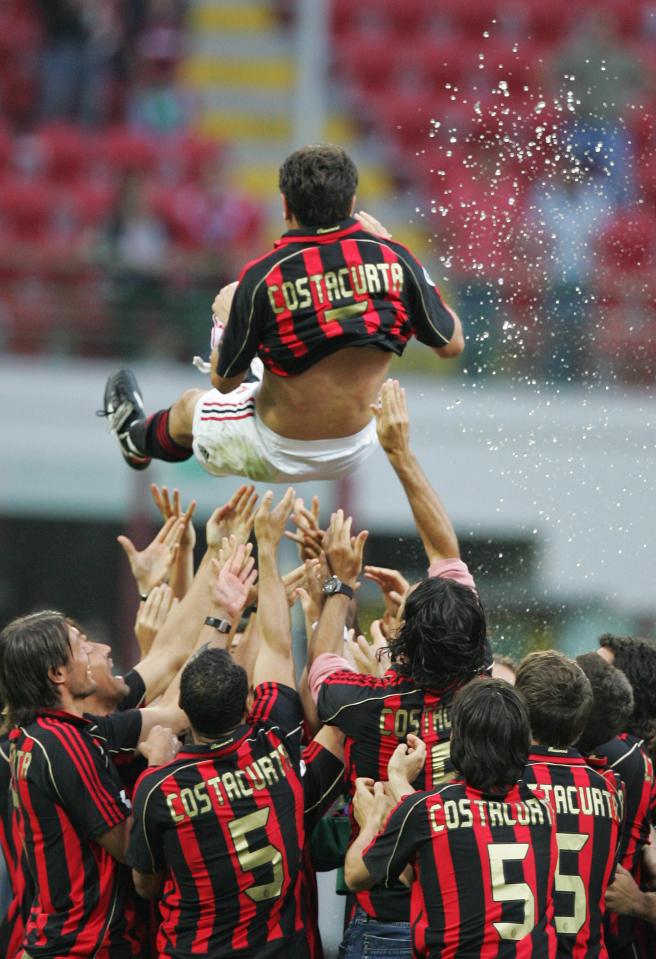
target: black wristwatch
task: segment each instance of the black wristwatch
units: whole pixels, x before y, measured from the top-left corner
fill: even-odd
[[[229,633],[233,625],[229,621],[211,616],[207,616],[205,619],[205,625],[213,627],[220,633],[225,634]]]
[[[323,583],[322,591],[327,596],[342,594],[346,595],[349,599],[353,599],[354,592],[353,588],[342,582],[337,576],[333,575]]]

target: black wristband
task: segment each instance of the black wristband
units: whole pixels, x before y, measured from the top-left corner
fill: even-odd
[[[226,634],[230,632],[232,625],[229,621],[215,617],[207,616],[205,619],[205,625],[215,628],[219,633]]]

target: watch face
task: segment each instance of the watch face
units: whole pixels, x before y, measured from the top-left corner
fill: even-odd
[[[323,589],[324,593],[329,594],[334,594],[338,590],[340,585],[341,585],[339,580],[336,576],[332,576],[324,582]]]

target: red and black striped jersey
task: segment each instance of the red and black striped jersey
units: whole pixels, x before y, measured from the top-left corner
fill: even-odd
[[[61,711],[45,711],[28,726],[14,729],[10,735],[11,790],[19,820],[19,830],[36,890],[26,925],[23,947],[32,959],[89,959],[123,959],[139,955],[139,946],[126,919],[124,904],[130,878],[128,869],[120,864],[95,840],[128,819],[130,810],[109,753],[136,748],[141,730],[141,715],[137,709],[107,717],[81,717]]]
[[[164,873],[164,887],[160,904],[162,920],[157,939],[158,956],[182,959],[194,955],[280,957],[307,957],[301,884],[302,851],[304,840],[304,799],[300,771],[302,708],[297,693],[288,687],[269,682],[256,687],[254,705],[248,720],[216,743],[184,747],[171,764],[147,771],[137,783],[128,860],[133,869],[145,874]]]
[[[557,860],[556,833],[550,805],[521,781],[504,795],[485,794],[456,781],[434,792],[422,792],[406,797],[391,814],[381,832],[364,852],[364,864],[377,882],[388,884],[396,880],[408,864],[414,865],[414,880],[411,892],[411,928],[415,955],[445,959],[555,959],[557,943],[553,920],[553,886]]]
[[[656,799],[653,763],[645,748],[642,740],[624,733],[597,747],[589,761],[594,762],[598,756],[606,760],[610,769],[619,776],[624,786],[625,806],[624,824],[618,861],[640,881],[641,855],[643,847],[649,842],[651,821]],[[605,917],[606,940],[611,953],[624,947],[631,948],[634,942],[636,922],[633,918],[608,912]]]
[[[287,231],[268,254],[250,263],[241,272],[219,354],[218,374],[229,378],[247,370],[257,354],[270,372],[282,376],[297,375],[331,353],[346,347],[369,346],[400,355],[411,336],[432,347],[442,347],[453,337],[454,321],[426,270],[401,243],[378,237],[362,229],[353,217],[329,229],[300,229]]]
[[[323,959],[323,951],[318,921],[318,890],[314,865],[310,853],[310,836],[322,817],[344,791],[344,763],[316,740],[312,740],[303,752],[302,765],[305,811],[304,815],[306,839],[304,850],[302,877],[302,887],[305,906],[307,939],[310,959]]]
[[[605,890],[612,878],[619,849],[623,812],[623,788],[618,778],[611,771],[603,775],[588,766],[584,758],[574,749],[560,750],[534,745],[523,778],[530,785],[537,785],[550,801],[556,821],[558,857],[554,894],[554,922],[558,937],[558,957],[578,959],[607,959],[603,930],[603,916],[605,912]]]
[[[345,670],[334,672],[325,679],[320,690],[317,704],[319,717],[326,724],[337,726],[346,734],[345,753],[346,779],[352,789],[357,777],[367,777],[381,781],[387,780],[387,768],[390,758],[400,742],[404,742],[408,733],[414,733],[425,741],[427,748],[426,764],[414,785],[418,789],[431,789],[445,783],[454,772],[450,760],[450,706],[457,687],[453,686],[441,692],[431,692],[418,688],[414,682],[391,668],[382,679]],[[383,921],[409,921],[409,892],[402,883],[389,888],[377,888],[355,894],[359,905],[371,916]]]
[[[18,952],[24,937],[24,931],[34,893],[33,882],[20,836],[18,817],[14,809],[10,785],[9,738],[7,734],[0,739],[0,844],[11,889],[11,898],[6,912],[0,923],[0,955],[12,959]]]

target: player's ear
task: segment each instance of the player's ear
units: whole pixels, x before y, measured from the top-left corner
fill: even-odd
[[[281,193],[280,195],[282,202],[283,216],[286,222],[289,222],[291,218],[291,213],[287,199],[285,195]]]
[[[66,681],[67,675],[66,667],[59,666],[57,667],[50,667],[48,670],[48,677],[50,681],[56,685],[61,685]]]
[[[245,710],[245,715],[248,716],[252,709],[254,701],[254,692],[252,688],[250,688],[246,699]]]
[[[357,197],[358,196],[354,194],[351,205],[350,213],[351,217],[354,213],[356,205]]]

